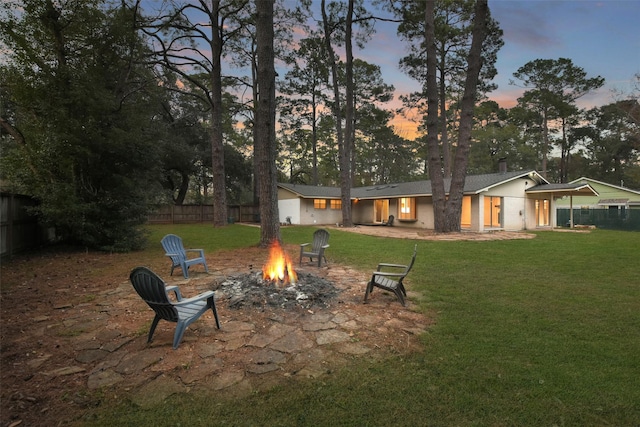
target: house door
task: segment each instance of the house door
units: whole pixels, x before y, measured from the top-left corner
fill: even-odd
[[[542,200],[536,200],[535,204],[536,226],[544,227],[550,225],[550,214],[549,210],[550,202],[546,198]]]
[[[389,214],[389,199],[383,200],[374,200],[374,223],[382,223],[383,221],[387,221]]]
[[[484,228],[503,228],[502,202],[502,197],[486,196],[484,198]]]

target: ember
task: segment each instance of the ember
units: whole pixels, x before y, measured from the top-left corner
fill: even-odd
[[[289,257],[279,244],[277,240],[275,240],[269,250],[269,258],[267,262],[263,267],[263,279],[279,284],[283,284],[284,285],[289,283],[294,284],[296,283],[297,277]]]
[[[276,287],[273,281],[263,279],[259,273],[249,273],[230,277],[221,284],[219,290],[229,300],[228,307],[235,309],[240,309],[244,307],[269,307],[288,309],[295,307],[307,308],[316,307],[329,307],[339,291],[332,283],[323,278],[308,274],[301,274],[295,283],[283,288]]]

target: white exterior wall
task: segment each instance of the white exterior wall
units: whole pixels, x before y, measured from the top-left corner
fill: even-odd
[[[327,199],[327,208],[323,209],[315,209],[313,199],[300,199],[301,203],[300,210],[300,225],[326,225],[330,224],[334,225],[337,223],[342,223],[342,209],[331,209],[328,207],[329,203]]]
[[[355,223],[359,223],[364,224],[372,222],[374,215],[374,202],[371,200],[360,200],[352,202],[352,221]],[[339,221],[342,222],[342,219]]]
[[[416,221],[402,221],[396,220],[397,224],[404,227],[408,227],[424,229],[434,229],[434,221],[432,199],[431,197],[418,197],[416,200]],[[394,214],[398,219],[398,206],[397,199],[395,199],[394,208]]]
[[[474,232],[484,232],[484,197],[476,195],[471,197],[471,223],[470,230]]]
[[[300,223],[300,199],[287,199],[278,201],[279,217],[279,223],[286,223],[286,218],[289,217],[291,218],[291,223],[299,225]]]

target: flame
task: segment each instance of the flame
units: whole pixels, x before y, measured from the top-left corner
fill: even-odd
[[[271,244],[269,251],[269,258],[267,262],[263,267],[263,279],[283,283],[296,283],[297,277],[289,257],[276,240]]]

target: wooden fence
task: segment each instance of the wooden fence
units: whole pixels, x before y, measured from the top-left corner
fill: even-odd
[[[0,193],[0,244],[2,257],[11,256],[22,251],[40,246],[47,241],[46,231],[39,224],[37,218],[29,213],[28,208],[36,205],[36,201],[30,197],[8,193]]]
[[[157,208],[153,213],[148,216],[148,223],[153,224],[173,224],[186,223],[213,222],[213,218],[215,205],[164,205]],[[254,205],[230,205],[228,208],[227,218],[229,223],[240,222],[259,222],[259,207]]]

